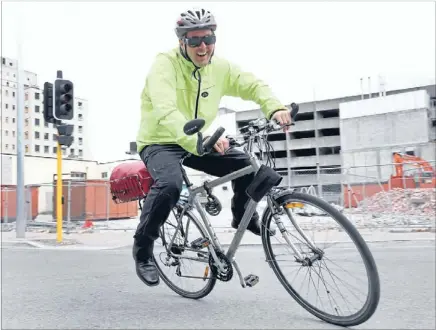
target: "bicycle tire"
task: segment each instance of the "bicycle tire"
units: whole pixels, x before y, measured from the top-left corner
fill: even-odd
[[[356,313],[349,316],[341,317],[327,314],[303,299],[286,280],[277,264],[276,260],[272,252],[271,238],[268,234],[268,229],[272,219],[272,213],[269,206],[264,210],[262,218],[262,243],[266,257],[270,266],[281,283],[290,295],[294,298],[296,302],[311,314],[328,323],[340,326],[355,326],[365,322],[374,314],[378,306],[380,298],[380,278],[374,258],[370,250],[365,241],[354,225],[340,212],[325,201],[315,196],[303,193],[295,192],[291,192],[283,194],[276,200],[281,207],[290,202],[306,202],[314,205],[333,217],[343,228],[346,233],[350,236],[357,248],[364,262],[369,282],[369,295],[363,307]]]
[[[215,286],[217,279],[215,278],[208,279],[208,283],[206,285],[203,289],[196,292],[189,292],[182,289],[177,286],[165,275],[160,267],[156,261],[155,263],[160,277],[167,286],[172,290],[183,297],[191,299],[199,299],[203,298],[208,295],[212,291]],[[203,237],[208,237],[206,234],[204,229],[200,222],[190,210],[187,210],[184,215],[188,217],[195,225],[198,229]],[[163,225],[160,232],[160,239],[162,239],[163,234]],[[165,245],[165,250],[167,249]],[[198,281],[203,281],[199,279]]]

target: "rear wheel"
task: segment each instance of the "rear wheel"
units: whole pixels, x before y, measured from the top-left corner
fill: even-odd
[[[282,244],[274,244],[274,239],[279,239],[280,231],[274,236],[267,235],[273,219],[271,207],[266,207],[262,220],[262,241],[267,261],[281,283],[292,297],[304,308],[309,312],[320,319],[332,324],[343,326],[354,326],[365,322],[375,313],[380,297],[380,283],[378,271],[373,257],[366,243],[354,225],[336,208],[316,196],[291,191],[276,199],[284,216],[278,220],[276,225],[284,231]],[[335,256],[335,251],[338,257],[336,262],[332,266],[341,268],[338,263],[346,264],[342,269],[349,273],[358,268],[358,260],[363,261],[363,269],[359,274],[368,281],[368,285],[360,285],[354,277],[346,289],[365,288],[368,293],[354,313],[350,310],[354,307],[348,299],[352,298],[353,294],[346,295],[339,293],[345,301],[345,306],[343,310],[338,307],[338,301],[331,296],[340,290],[338,284],[342,283],[340,278],[333,274],[327,265]],[[309,301],[309,292],[306,299],[297,291],[296,284],[292,284],[285,278],[285,272],[292,268],[297,272],[296,277],[302,269],[309,278],[307,286],[312,284],[320,289],[321,294],[325,292],[332,311],[328,312],[317,307],[318,301],[323,302],[318,290],[315,303]],[[333,245],[337,245],[329,252],[319,248],[314,239],[324,233],[335,235]],[[283,256],[278,257],[278,253],[274,253],[273,249],[287,246],[290,259],[283,267],[278,266]],[[318,229],[311,238],[305,233],[304,222],[313,221],[307,224],[307,229]],[[326,225],[326,216],[330,216],[340,229],[335,231],[332,225]],[[348,256],[353,249],[357,250],[355,259]],[[297,254],[289,244],[290,240],[302,259],[297,258]],[[333,284],[329,286],[326,281],[333,279]],[[348,309],[349,315],[339,315]],[[348,237],[351,242],[347,245],[345,241]],[[357,299],[361,298],[363,294],[356,294]],[[313,209],[317,208],[321,210],[317,213]],[[303,244],[307,246],[306,250],[302,249]],[[324,279],[324,274],[330,278]],[[295,236],[298,242],[293,241]],[[311,243],[306,242],[307,237]],[[302,205],[308,205],[309,209]]]
[[[208,295],[213,289],[216,283],[216,279],[211,278],[212,273],[209,269],[209,253],[207,248],[193,247],[191,243],[196,240],[207,237],[207,236],[200,222],[190,210],[186,211],[183,216],[180,227],[175,234],[179,224],[181,206],[177,205],[160,230],[160,237],[155,241],[154,255],[156,266],[161,278],[171,290],[186,298],[195,299],[199,299]],[[172,256],[170,253],[169,246],[175,235],[173,244],[171,248]],[[193,258],[198,260],[187,259],[183,257]],[[195,287],[191,289],[191,285]]]

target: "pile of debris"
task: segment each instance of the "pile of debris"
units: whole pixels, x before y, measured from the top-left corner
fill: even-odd
[[[436,217],[436,189],[407,189],[395,188],[389,191],[382,191],[362,201],[359,207],[368,212],[382,214],[388,213],[410,215],[420,215],[430,217]]]

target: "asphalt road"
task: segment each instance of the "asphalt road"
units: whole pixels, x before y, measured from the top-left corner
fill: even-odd
[[[273,329],[336,329],[340,328],[321,322],[304,310],[286,293],[270,269],[263,260],[263,252],[260,247],[243,247],[238,254],[238,259],[244,271],[253,270],[260,278],[259,284],[252,288],[242,289],[236,276],[230,283],[219,283],[211,294],[202,300],[188,300],[180,297],[163,284],[153,288],[146,287],[136,276],[130,249],[105,251],[61,251],[15,248],[2,249],[2,329],[137,329],[141,328],[170,329]],[[435,249],[434,242],[379,243],[371,246],[378,263],[382,284],[382,297],[376,314],[368,321],[354,329],[435,329]],[[344,250],[344,259],[348,252]]]

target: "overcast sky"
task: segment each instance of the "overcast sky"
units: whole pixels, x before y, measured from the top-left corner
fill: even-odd
[[[157,53],[178,46],[173,27],[179,13],[189,7],[203,4],[215,14],[218,22],[216,54],[235,62],[268,82],[283,103],[312,101],[314,88],[318,99],[329,98],[360,93],[360,77],[372,76],[372,85],[375,90],[379,73],[385,77],[388,89],[435,83],[435,2],[348,3],[236,2],[219,3],[121,2],[94,3],[76,2],[16,3],[2,2],[2,56],[16,58],[17,25],[21,27],[22,34],[23,60],[25,69],[38,74],[40,87],[48,80],[55,80],[56,70],[62,69],[65,77],[75,82],[75,95],[89,100],[89,120],[87,126],[96,133],[89,143],[94,158],[101,161],[124,158],[130,141],[135,141],[140,115],[140,96],[150,64]],[[235,110],[257,108],[256,104],[226,97],[221,104]]]

